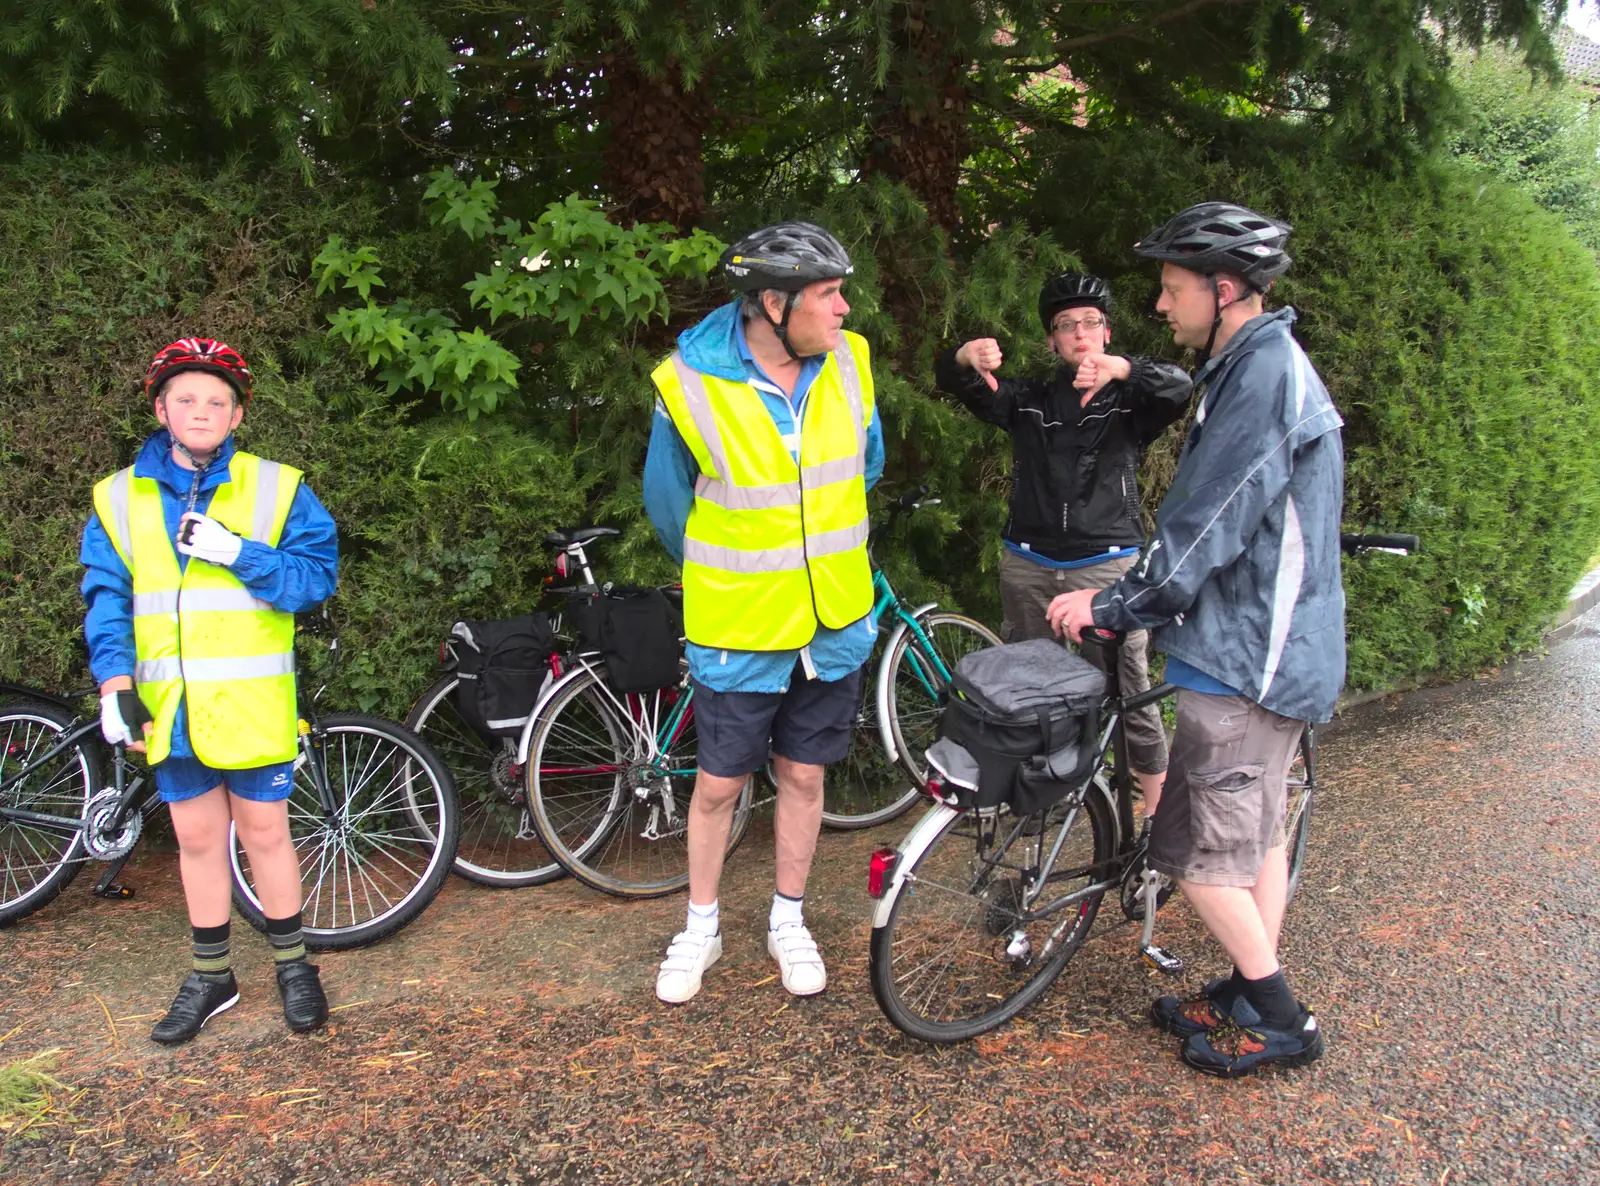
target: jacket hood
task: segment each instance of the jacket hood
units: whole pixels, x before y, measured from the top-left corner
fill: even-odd
[[[145,441],[134,463],[134,476],[155,479],[167,488],[186,497],[194,478],[194,472],[179,465],[172,457],[173,440],[170,430],[163,427]],[[205,472],[200,487],[201,491],[209,491],[229,480],[229,464],[237,451],[234,437],[230,432]]]
[[[734,300],[720,307],[692,327],[680,334],[677,340],[679,350],[686,364],[695,371],[733,382],[743,382],[747,376],[739,346],[741,327],[740,300]]]

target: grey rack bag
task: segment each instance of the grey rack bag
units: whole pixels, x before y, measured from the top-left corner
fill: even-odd
[[[1009,804],[1019,815],[1035,811],[1068,794],[1091,773],[1095,760],[1100,711],[1106,692],[1106,676],[1094,665],[1052,640],[1039,639],[993,647],[966,655],[959,663],[938,735],[963,747],[977,766],[977,785],[962,806],[981,808]]]

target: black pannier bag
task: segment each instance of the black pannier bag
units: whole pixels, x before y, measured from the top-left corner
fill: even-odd
[[[548,662],[557,645],[548,615],[536,613],[506,619],[481,621],[463,620],[454,623],[447,646],[456,659],[457,708],[468,724],[484,737],[519,737],[546,683],[553,677]]]
[[[571,609],[584,648],[599,651],[605,659],[609,686],[618,693],[641,693],[677,686],[681,680],[683,622],[680,607],[659,587],[613,586],[602,594],[581,600]]]
[[[1035,811],[1065,796],[1089,775],[1096,760],[1100,708],[1106,692],[1106,677],[1097,667],[1051,639],[1037,639],[971,652],[960,661],[939,731],[942,740],[928,751],[929,760],[950,776],[960,806],[982,809],[1008,804],[1020,815]],[[947,740],[966,752],[966,759],[944,744]]]

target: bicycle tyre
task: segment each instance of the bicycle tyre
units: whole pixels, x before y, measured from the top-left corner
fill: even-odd
[[[1301,735],[1297,756],[1292,763],[1287,780],[1285,814],[1285,829],[1288,869],[1286,904],[1293,901],[1302,875],[1308,848],[1316,786],[1314,727],[1307,725]]]
[[[10,925],[51,903],[76,877],[87,858],[82,831],[67,833],[41,825],[0,820],[0,927]],[[88,734],[39,772],[40,778],[25,777],[4,793],[5,805],[81,819],[102,770],[102,753],[93,734]],[[0,782],[18,772],[25,761],[53,747],[73,723],[71,714],[39,701],[22,699],[7,702],[0,711]]]
[[[909,630],[901,635],[888,659],[887,702],[891,732],[900,763],[919,791],[926,786],[927,771],[921,757],[933,741],[949,690],[937,673],[929,670],[919,642]],[[932,611],[916,619],[932,642],[945,669],[953,674],[961,658],[975,651],[1002,644],[998,635],[980,622],[964,615],[943,611]],[[923,674],[906,664],[911,653],[914,646]],[[940,684],[930,692],[924,678],[936,680]]]
[[[291,836],[301,859],[303,930],[307,949],[335,951],[363,947],[394,934],[417,918],[438,893],[452,866],[459,838],[460,810],[452,775],[430,745],[396,722],[362,714],[331,714],[318,721],[329,785],[338,801],[338,815],[331,825],[324,816],[303,744],[289,804]],[[265,931],[267,918],[252,887],[245,853],[231,824],[229,844],[235,906],[254,928]],[[390,765],[398,765],[381,787],[370,785]],[[339,899],[341,879],[349,891],[346,903]]]
[[[516,739],[503,738],[486,739],[472,729],[455,708],[454,696],[459,680],[452,673],[435,682],[415,702],[404,725],[427,741],[451,770],[461,807],[460,841],[452,872],[472,882],[492,887],[513,888],[543,884],[566,876],[564,868],[552,857],[532,827],[522,766],[515,761]]]
[[[529,799],[534,824],[547,848],[570,874],[589,887],[620,898],[654,898],[677,892],[688,885],[686,830],[688,808],[694,785],[693,756],[697,749],[691,723],[667,757],[667,795],[684,824],[667,836],[651,837],[645,834],[656,825],[656,791],[639,798],[627,782],[640,768],[634,757],[645,749],[637,724],[621,719],[618,697],[604,685],[604,665],[593,664],[574,673],[550,693],[535,725],[528,761]],[[725,855],[732,855],[745,836],[752,811],[752,777],[738,799]],[[668,709],[665,694],[681,689],[661,689],[649,709],[656,714]]]
[[[1105,893],[1103,889],[1040,919],[1024,919],[1016,913],[1021,876],[1014,869],[997,878],[992,867],[985,872],[984,836],[993,843],[1019,824],[1013,816],[958,812],[940,806],[917,826],[931,830],[932,836],[913,834],[900,860],[909,862],[903,874],[897,868],[890,902],[879,904],[870,941],[869,970],[873,993],[888,1020],[908,1035],[936,1045],[966,1041],[999,1027],[1035,1001],[1058,976],[1089,935]],[[1017,838],[1007,856],[1021,843],[1036,853],[1047,853],[1062,829],[1069,830],[1062,846],[1062,865],[1052,875],[1043,896],[1048,900],[1108,878],[1117,854],[1112,810],[1103,796],[1091,786],[1077,810],[1058,805],[1028,818],[1039,821],[1037,836]],[[1019,929],[1027,936],[1029,952],[1019,960],[1006,950]],[[1049,947],[1047,940],[1061,926],[1063,930]]]

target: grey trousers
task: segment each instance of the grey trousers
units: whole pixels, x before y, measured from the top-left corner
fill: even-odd
[[[1137,555],[1076,569],[1046,568],[1004,549],[1001,554],[1000,579],[1003,616],[1001,635],[1005,642],[1054,637],[1045,614],[1056,595],[1082,589],[1101,589],[1113,584],[1137,561]],[[1165,772],[1169,760],[1159,704],[1150,704],[1129,715],[1125,723],[1131,766],[1135,772],[1149,774]],[[1120,652],[1118,677],[1124,696],[1149,689],[1147,631],[1128,632]]]

